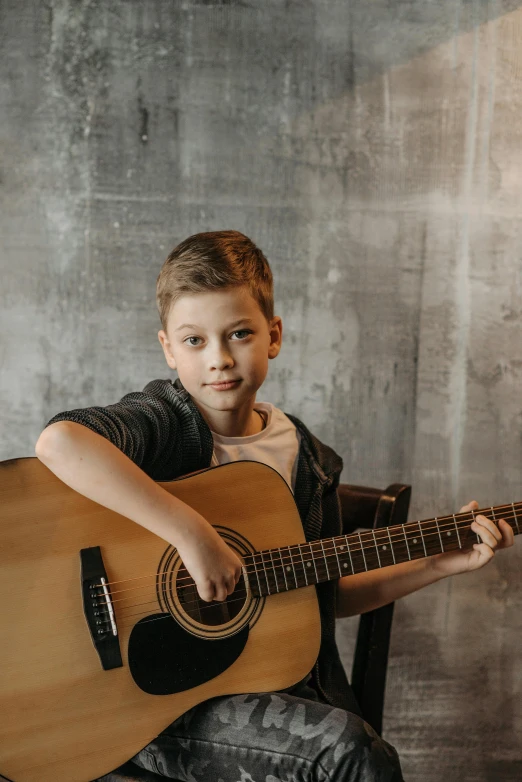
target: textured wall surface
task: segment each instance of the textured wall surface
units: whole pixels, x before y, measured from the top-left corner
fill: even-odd
[[[172,246],[195,232],[233,228],[248,233],[270,259],[276,282],[276,311],[284,320],[284,346],[258,396],[294,413],[344,457],[343,481],[383,486],[398,480],[413,483],[412,519],[450,512],[472,498],[482,506],[520,499],[522,337],[522,12],[517,1],[342,0],[256,3],[56,0],[1,0],[0,5],[0,302],[1,459],[30,455],[44,423],[58,410],[113,402],[153,378],[169,376],[156,335],[159,325],[154,303],[155,277]],[[406,779],[430,782],[491,782],[522,779],[522,664],[519,653],[522,624],[522,545],[519,541],[481,571],[439,582],[398,602],[394,620],[384,732],[401,754]],[[357,620],[340,622],[339,637],[348,666]]]

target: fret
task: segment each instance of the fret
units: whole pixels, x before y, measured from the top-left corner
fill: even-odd
[[[263,593],[259,577],[259,575],[257,567],[257,563],[255,557],[259,554],[255,553],[254,553],[252,557],[253,562],[258,586],[259,590],[259,595],[260,597]]]
[[[440,552],[439,545],[436,538],[437,538],[436,526],[433,522],[433,520],[426,520],[423,522],[418,522],[419,529],[425,554],[428,557]]]
[[[260,562],[261,570],[259,571],[260,575],[264,578],[265,586],[265,591],[261,594],[270,594],[270,584],[265,564],[264,557],[262,553],[258,552],[260,555]]]
[[[423,532],[420,524],[420,520],[419,522],[417,522],[419,529],[419,531],[423,547],[425,556],[427,557],[428,555],[425,544]]]
[[[317,583],[319,580],[312,549],[311,544],[307,542],[307,550],[310,555],[309,559],[305,560],[306,566],[309,572],[312,574],[311,579],[312,583]],[[312,566],[315,573],[315,577],[312,573]]]
[[[403,525],[402,528],[406,544],[408,555],[409,560],[411,561],[411,556],[407,538],[406,533],[405,527]]]
[[[279,593],[280,592],[278,579],[277,575],[277,571],[275,565],[272,548],[267,552],[269,553],[272,565],[272,572],[274,576],[275,581],[275,585],[277,593]]]
[[[347,535],[345,537],[348,554],[349,555],[351,570],[352,570],[352,574],[355,574],[355,570],[351,554],[350,546]]]
[[[390,546],[392,554],[394,564],[396,564],[395,554],[394,551],[392,540],[390,534],[389,527],[387,527],[387,532],[390,543]]]
[[[462,546],[457,523],[455,514],[452,514],[455,526],[456,532],[457,532],[458,544],[459,548],[462,548]]]
[[[250,588],[251,591],[251,587],[248,570],[244,564],[242,566],[242,574],[245,586],[245,589],[247,593]]]
[[[440,532],[440,528],[439,526],[437,517],[434,518],[437,527],[438,535],[440,540],[441,552],[444,552],[445,550],[443,544],[442,537]]]
[[[367,564],[366,562],[366,558],[364,553],[364,549],[362,541],[360,532],[357,532],[358,535],[361,547],[365,569],[367,572],[368,570]]]
[[[379,566],[378,562],[379,558],[379,554],[377,550],[375,536],[372,529],[359,533],[359,539],[361,543],[365,561],[365,566],[367,570],[372,570]]]
[[[375,537],[375,532],[372,527],[372,532],[375,546],[378,560],[379,566],[380,569],[382,566],[380,556],[379,554],[377,541]]]
[[[279,553],[279,558],[281,561],[281,572],[283,573],[283,577],[285,581],[285,586],[287,593],[290,588],[288,585],[288,579],[286,574],[293,569],[288,565],[286,553],[283,557],[283,549],[282,548],[278,549]]]
[[[291,579],[293,575],[294,585],[287,586],[287,589],[291,589],[298,586],[295,570],[293,563],[293,558],[291,550],[289,546],[286,547],[287,554],[285,557],[286,562],[285,567],[287,574],[287,578]]]
[[[336,542],[336,538],[332,539],[332,540],[334,548],[334,552],[336,557],[339,574],[339,578],[341,576],[342,572],[341,565],[338,554],[337,549]]]
[[[315,583],[319,583],[319,576],[317,570],[315,558],[314,553],[312,548],[312,544],[309,544],[309,548],[311,555],[311,560],[314,568],[315,574]]]
[[[347,537],[343,536],[345,543],[344,543],[340,546],[338,550],[340,551],[342,556],[344,556],[345,547],[349,555],[352,574],[354,573],[353,567],[353,563],[351,561],[351,556],[348,543],[347,542]],[[348,568],[348,564],[345,559],[342,564],[343,564],[343,568],[347,570]],[[337,547],[336,549],[336,554],[337,552]]]
[[[308,587],[309,584],[306,572],[306,567],[301,548],[301,544],[296,544],[298,545],[299,553],[301,557],[303,569],[303,574],[305,579],[305,583]]]
[[[269,552],[263,552],[262,555],[263,563],[263,567],[266,575],[267,581],[269,588],[269,594],[273,594],[273,593],[278,591],[277,586],[277,582],[273,568],[269,560],[265,555]]]
[[[430,531],[434,528],[429,526],[427,530],[423,529],[420,521],[416,521],[417,525],[419,529],[419,534],[421,541],[421,549],[418,555],[420,557],[429,557],[435,552],[431,551],[430,553],[430,545],[432,534],[434,534]]]
[[[261,556],[262,564],[264,575],[266,581],[267,591],[268,595],[272,594],[271,585],[270,587],[269,571],[267,570],[264,553],[262,550],[261,552],[259,552]]]
[[[284,582],[281,586],[283,591],[288,591],[289,588],[286,573],[286,567],[285,560],[283,556],[283,550],[280,548],[273,550],[275,555],[279,557],[279,563],[275,566],[279,579],[281,574],[282,574]]]
[[[298,574],[296,568],[296,564],[294,558],[294,554],[293,550],[296,546],[291,546],[293,547],[288,547],[289,556],[290,556],[291,567],[294,579],[295,585],[295,589],[303,585],[299,581]]]
[[[514,503],[511,503],[511,504],[513,511],[514,516],[517,529],[517,533],[520,533],[519,524],[518,522],[517,513],[516,514]]]
[[[319,540],[315,540],[310,543],[310,550],[312,558],[312,563],[314,568],[315,574],[315,579],[314,583],[319,583],[324,580],[324,576],[323,572],[321,568],[321,562],[320,560],[318,546],[320,546]]]
[[[473,533],[475,534],[477,539],[477,543],[479,544],[482,542],[480,536],[477,534],[479,533]],[[472,515],[473,521],[475,521],[475,514],[473,510],[471,509],[470,511]],[[494,517],[494,514],[493,515]],[[494,519],[495,521],[495,518]]]
[[[389,544],[389,538],[387,534],[386,528],[376,530],[379,534],[378,538],[374,532],[374,538],[377,543],[378,550],[377,551],[380,567],[385,567],[394,564],[393,555],[393,551]]]
[[[271,594],[275,592],[279,592],[278,582],[273,562],[273,558],[270,550],[266,550],[262,552],[263,566],[266,574],[270,589],[268,594]]]
[[[326,568],[326,571],[328,580],[331,580],[331,578],[328,566],[327,557],[324,547],[322,539],[319,540],[320,543]]]
[[[286,573],[287,567],[283,559],[282,553],[282,549],[280,548],[275,551],[278,551],[280,560],[280,568],[283,574],[285,585],[286,591],[288,591],[289,590],[287,578]]]
[[[406,528],[409,550],[412,559],[416,559],[420,557],[424,556],[425,552],[422,535],[420,535],[420,544],[419,541],[419,537],[413,527],[416,523],[420,531],[419,522],[413,522],[406,525]]]
[[[360,541],[356,533],[353,533],[348,536],[345,536],[346,543],[353,575],[364,570],[364,562],[362,562]]]
[[[452,530],[448,529],[447,531],[446,529],[446,536],[450,539],[453,533]],[[451,545],[451,540],[447,542],[450,544],[450,549],[449,547],[448,551],[453,551],[455,547]],[[439,534],[440,532],[440,526],[439,528]],[[446,551],[446,549],[443,550]]]

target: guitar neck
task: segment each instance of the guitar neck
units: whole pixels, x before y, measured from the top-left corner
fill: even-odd
[[[522,526],[522,502],[472,511],[355,533],[279,548],[263,550],[245,557],[245,566],[252,592],[257,596],[268,595],[400,563],[458,549],[471,548],[474,543],[481,542],[479,536],[470,529],[476,515],[485,515],[497,520],[503,518],[510,524],[515,535],[520,533],[519,518]]]

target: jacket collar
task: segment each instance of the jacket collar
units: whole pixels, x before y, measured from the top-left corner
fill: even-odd
[[[300,419],[289,413],[284,414],[291,420],[301,433],[303,444],[307,451],[309,459],[309,463],[321,484],[327,489],[334,482],[338,484],[343,467],[343,460],[331,447],[323,443],[314,435],[310,431]]]

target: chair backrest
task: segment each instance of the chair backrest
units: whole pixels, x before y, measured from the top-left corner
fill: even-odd
[[[351,685],[365,720],[381,735],[388,658],[394,603],[390,604],[361,615],[360,619],[352,668]],[[359,528],[375,529],[397,524],[406,524],[411,495],[411,486],[397,483],[389,486],[384,490],[370,487],[340,484],[338,488],[343,520],[343,534],[349,534]]]

